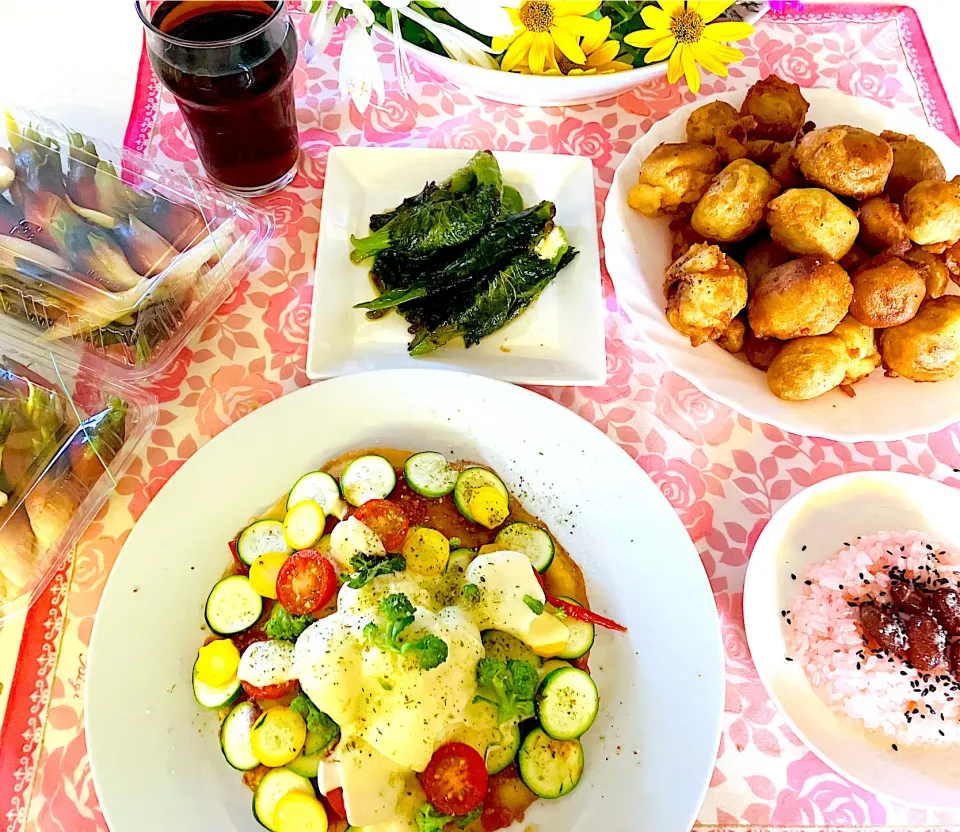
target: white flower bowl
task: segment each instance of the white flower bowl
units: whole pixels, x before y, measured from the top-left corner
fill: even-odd
[[[433,70],[461,89],[486,99],[511,104],[541,106],[566,106],[590,103],[619,96],[642,83],[665,75],[667,70],[666,61],[621,72],[602,75],[556,76],[535,76],[489,69],[453,60],[412,44],[406,43],[407,54],[426,67]],[[726,19],[741,19],[754,25],[768,10],[768,3],[740,3],[728,12]],[[374,30],[392,43],[392,33],[377,24]]]

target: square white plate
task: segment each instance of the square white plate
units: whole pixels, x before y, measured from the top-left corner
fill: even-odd
[[[593,172],[590,159],[570,156],[512,152],[496,152],[505,183],[519,189],[527,206],[547,199],[557,204],[557,221],[579,253],[523,314],[510,324],[467,350],[459,339],[424,357],[412,359],[405,349],[410,339],[406,323],[396,312],[374,321],[353,306],[376,296],[369,276],[370,260],[357,266],[349,261],[351,235],[367,235],[370,215],[397,206],[405,197],[418,193],[428,181],[441,182],[473,156],[472,151],[434,149],[340,148],[330,150],[322,206],[307,361],[307,376],[318,379],[376,369],[426,367],[464,370],[517,383],[548,385],[600,385],[606,382],[604,323]]]

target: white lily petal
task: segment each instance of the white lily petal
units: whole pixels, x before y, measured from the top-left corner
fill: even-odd
[[[335,28],[334,21],[338,5],[332,0],[323,0],[314,16],[310,27],[307,46],[309,50],[307,57],[309,63],[314,57],[318,57],[323,54],[331,39]]]
[[[503,7],[499,0],[438,0],[437,4],[443,8],[452,16],[469,28],[484,35],[491,37],[508,36],[514,28],[509,16]]]
[[[409,6],[411,0],[381,0],[382,4],[388,7],[397,9]]]
[[[337,0],[340,6],[347,9],[352,10],[359,23],[363,26],[368,28],[374,24],[375,20],[374,14],[364,0]]]
[[[453,27],[439,23],[424,15],[412,9],[401,9],[400,13],[414,20],[435,36],[453,60],[498,70],[498,66],[491,56],[492,49],[476,39]]]
[[[385,100],[385,86],[379,62],[369,32],[361,25],[355,25],[345,38],[340,60],[339,86],[341,97],[349,96],[362,114],[370,104],[372,94],[376,92],[378,104]]]

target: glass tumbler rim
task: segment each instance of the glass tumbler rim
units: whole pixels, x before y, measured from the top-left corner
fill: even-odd
[[[181,46],[197,49],[212,48],[221,48],[241,44],[262,34],[281,16],[286,12],[286,0],[276,0],[277,6],[273,13],[254,29],[239,36],[216,41],[198,41],[177,37],[161,30],[153,24],[145,9],[149,0],[135,0],[134,4],[139,18],[147,31],[167,42]]]

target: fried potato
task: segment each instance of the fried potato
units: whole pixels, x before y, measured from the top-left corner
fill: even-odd
[[[663,287],[664,294],[667,300],[666,317],[673,328],[690,339],[691,345],[695,347],[718,338],[726,331],[737,314],[745,307],[747,300],[747,280],[743,269],[716,246],[697,243],[667,269]]]
[[[877,253],[890,249],[895,249],[897,254],[910,248],[909,236],[898,206],[886,196],[871,197],[861,204],[857,213],[860,226],[860,232],[857,242],[864,248],[872,252]]]
[[[838,261],[849,252],[859,234],[859,223],[854,212],[829,192],[820,188],[797,188],[786,191],[769,204],[767,220],[772,238],[783,247],[796,254],[825,256]]]
[[[793,141],[804,122],[809,104],[803,97],[797,84],[787,83],[775,75],[770,75],[753,85],[748,91],[740,111],[742,115],[755,117],[757,125],[751,132],[752,138],[767,139],[778,141]]]
[[[743,240],[759,228],[765,217],[768,203],[779,193],[779,186],[766,170],[749,160],[741,159],[731,163],[716,176],[703,196],[697,204],[691,218],[692,227],[710,240],[731,242]]]
[[[876,343],[876,335],[874,329],[860,323],[849,314],[837,325],[832,334],[843,341],[846,348],[848,359],[843,385],[852,385],[866,377],[881,365],[881,358]]]
[[[796,156],[801,172],[806,179],[829,190],[836,195],[850,197],[860,200],[882,193],[893,164],[893,150],[887,142],[875,134],[863,129],[846,125],[837,125],[815,130],[805,135],[797,145]]]
[[[861,324],[875,328],[883,328],[902,325],[914,317],[926,295],[926,282],[914,265],[892,255],[883,254],[877,256],[853,273],[850,277],[853,287],[853,296],[850,306],[850,314]]]
[[[721,130],[738,124],[741,118],[737,110],[727,102],[715,101],[695,109],[687,119],[686,130],[687,142],[714,145]]]
[[[744,355],[748,362],[752,366],[764,372],[768,370],[773,361],[782,349],[784,342],[774,339],[758,338],[748,328],[744,348]]]
[[[731,354],[735,354],[739,353],[743,350],[746,337],[746,324],[739,318],[734,318],[725,331],[721,334],[717,340],[718,345]]]
[[[900,326],[887,329],[881,333],[879,347],[885,369],[888,375],[898,375],[919,382],[933,382],[951,379],[960,375],[960,296],[949,295],[925,302],[912,320]]]
[[[768,272],[762,278],[750,298],[748,308],[749,323],[754,334],[762,338],[776,338],[782,340],[830,333],[847,313],[853,293],[853,287],[847,274],[838,264],[823,258],[808,256],[786,263]]]
[[[743,261],[743,266],[748,278],[748,289],[751,294],[762,277],[770,270],[785,263],[794,258],[794,255],[769,238],[765,238],[749,249]]]
[[[630,207],[649,217],[690,213],[708,187],[713,176],[720,170],[721,162],[715,149],[704,144],[679,143],[675,144],[662,144],[653,151],[641,165],[638,184],[631,189],[628,198]]]
[[[944,166],[934,150],[913,136],[888,131],[884,131],[879,135],[890,144],[894,154],[894,161],[886,186],[886,192],[894,202],[900,202],[908,190],[922,181],[931,180],[943,181],[946,177]]]
[[[844,383],[849,360],[845,343],[840,337],[830,334],[813,337],[802,337],[785,344],[771,364],[767,372],[768,387],[778,398],[789,401],[805,401],[819,397]]]
[[[910,239],[918,245],[932,245],[945,243],[948,247],[960,239],[960,176],[950,181],[928,180],[914,185],[904,196],[901,206],[901,210]]]
[[[903,255],[903,259],[914,265],[924,279],[926,288],[926,297],[934,299],[940,297],[946,293],[951,277],[951,273],[943,258],[917,247],[913,247]]]

